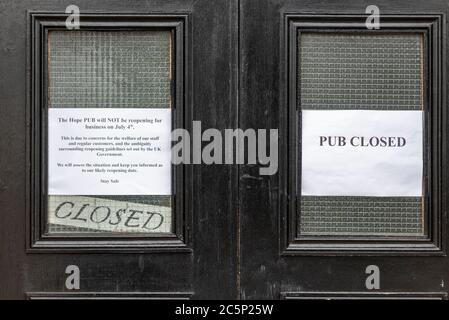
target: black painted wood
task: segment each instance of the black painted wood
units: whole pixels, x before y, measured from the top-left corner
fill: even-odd
[[[241,51],[240,106],[239,120],[241,128],[279,128],[279,174],[271,177],[258,176],[258,168],[254,166],[242,166],[239,173],[240,189],[241,234],[240,251],[241,297],[247,299],[278,299],[282,297],[329,297],[329,292],[356,297],[360,292],[373,293],[365,288],[365,270],[368,265],[377,265],[380,269],[381,289],[375,292],[376,297],[387,296],[389,292],[416,293],[447,292],[447,283],[449,279],[449,263],[446,257],[447,225],[447,140],[446,71],[446,21],[448,6],[446,1],[378,1],[374,3],[367,1],[311,1],[277,0],[270,1],[242,0],[240,18]],[[361,32],[366,19],[365,8],[373,3],[380,8],[381,22],[386,22],[388,30],[415,30],[421,25],[429,40],[430,58],[428,73],[430,85],[427,89],[428,127],[427,137],[430,141],[430,192],[426,209],[430,216],[428,237],[424,239],[393,239],[372,238],[356,239],[323,237],[314,239],[301,237],[297,234],[297,180],[295,176],[296,146],[300,142],[295,128],[300,115],[296,109],[296,59],[289,59],[296,54],[296,34],[300,28],[309,28]]]
[[[0,141],[2,171],[0,182],[2,207],[0,217],[0,298],[22,298],[39,295],[65,293],[65,266],[73,264],[79,266],[81,273],[81,289],[78,294],[87,293],[93,296],[101,292],[129,297],[136,293],[143,293],[139,297],[176,296],[198,298],[232,299],[237,297],[236,187],[236,168],[231,166],[188,166],[175,168],[176,186],[175,232],[171,237],[160,236],[146,238],[125,236],[120,238],[73,234],[63,237],[47,236],[42,227],[45,222],[45,120],[46,114],[45,81],[45,50],[42,50],[47,30],[64,28],[64,9],[74,2],[49,0],[37,1],[3,1],[0,14],[4,24],[0,32],[2,49],[0,56],[2,75],[0,79],[2,137]],[[237,25],[236,0],[196,1],[190,0],[118,1],[91,1],[81,0],[76,3],[81,12],[81,28],[98,29],[113,29],[170,28],[174,32],[176,53],[175,126],[190,128],[193,120],[201,120],[204,128],[212,127],[220,129],[234,127],[236,123],[237,61],[236,29]]]
[[[428,89],[429,99],[435,106],[431,121],[432,160],[430,164],[433,180],[431,236],[418,243],[404,239],[391,250],[385,250],[385,239],[376,242],[368,238],[359,250],[355,250],[354,242],[337,243],[331,239],[308,244],[291,232],[295,224],[288,207],[297,199],[291,179],[292,160],[285,153],[296,141],[296,136],[289,134],[289,117],[296,114],[288,89],[292,84],[287,46],[289,18],[308,15],[316,22],[336,21],[341,26],[362,15],[371,1],[228,0],[76,1],[82,12],[91,14],[90,20],[106,28],[116,28],[117,20],[134,21],[136,29],[151,21],[156,26],[171,16],[181,22],[185,33],[183,56],[183,88],[178,87],[177,101],[184,99],[183,111],[177,124],[190,128],[192,120],[201,120],[203,128],[280,128],[280,162],[279,175],[259,177],[259,167],[254,165],[232,166],[187,166],[177,176],[177,232],[169,239],[97,239],[91,236],[67,239],[44,236],[41,228],[42,208],[34,205],[41,186],[35,184],[41,154],[36,150],[36,141],[41,141],[35,129],[43,124],[40,109],[33,109],[34,103],[42,103],[33,71],[42,72],[32,60],[33,20],[31,12],[60,15],[72,1],[43,0],[38,2],[5,0],[1,3],[0,56],[0,169],[0,298],[157,298],[254,299],[360,297],[414,297],[447,298],[449,276],[449,262],[446,256],[447,228],[447,169],[446,28],[448,5],[445,0],[412,1],[400,0],[375,2],[382,14],[399,15],[412,20],[399,27],[413,29],[419,21],[430,18],[425,33],[436,19],[439,32],[429,32],[439,62],[428,71],[434,85]],[[81,268],[81,291],[75,293],[65,290],[65,267],[72,263]],[[365,290],[365,267],[371,264],[379,265],[381,272],[381,289],[375,292]],[[323,250],[318,246],[324,243],[328,246]],[[62,20],[56,17],[55,28]]]
[[[54,251],[59,252],[108,251],[129,253],[133,249],[138,252],[155,251],[191,251],[186,233],[192,228],[191,221],[191,213],[185,205],[184,199],[189,196],[190,188],[185,188],[191,181],[191,174],[182,166],[172,166],[173,186],[173,194],[172,199],[173,207],[174,229],[173,234],[133,235],[108,235],[96,233],[67,233],[60,235],[46,233],[47,215],[42,213],[47,212],[47,169],[48,157],[47,146],[48,136],[47,132],[48,106],[47,88],[48,70],[48,54],[46,49],[48,41],[48,32],[55,30],[66,30],[65,23],[66,15],[58,13],[30,11],[29,17],[31,30],[28,39],[29,68],[31,73],[30,84],[31,97],[28,108],[31,112],[31,136],[29,142],[30,151],[32,158],[31,165],[28,169],[30,205],[27,233],[31,235],[28,252],[37,252]],[[82,18],[82,30],[100,31],[105,30],[168,30],[172,32],[174,47],[172,54],[174,58],[173,68],[176,74],[174,87],[173,122],[173,128],[185,128],[192,120],[184,116],[190,107],[189,103],[185,99],[185,89],[188,85],[184,75],[189,74],[184,66],[189,64],[190,59],[184,48],[184,43],[188,46],[190,37],[188,28],[189,20],[189,14],[160,14],[156,15],[124,14],[101,14],[83,13]]]
[[[280,50],[287,54],[286,60],[282,61],[287,88],[288,113],[280,115],[280,127],[289,130],[285,134],[285,141],[281,141],[281,154],[288,155],[286,169],[279,173],[281,184],[286,184],[288,197],[281,200],[281,214],[285,224],[280,225],[284,243],[283,254],[289,255],[302,254],[320,255],[325,254],[375,254],[381,252],[388,255],[443,255],[442,240],[442,213],[447,209],[440,192],[444,185],[441,165],[443,148],[439,146],[440,140],[445,139],[442,121],[444,112],[442,103],[443,91],[441,79],[444,75],[441,68],[443,52],[441,45],[444,41],[442,31],[443,15],[382,15],[382,28],[378,30],[368,30],[365,26],[366,15],[317,15],[285,13],[283,18],[285,32]],[[298,229],[300,217],[299,210],[301,198],[300,185],[301,151],[299,147],[301,140],[299,124],[301,120],[301,111],[299,107],[299,98],[297,77],[298,63],[298,35],[302,32],[346,32],[372,34],[386,34],[394,32],[407,32],[421,34],[428,44],[425,50],[424,59],[426,67],[424,95],[424,142],[426,146],[424,157],[424,180],[425,189],[424,199],[425,235],[418,237],[402,237],[360,236],[356,237],[342,236],[325,236],[315,237],[298,234]],[[433,93],[436,97],[430,98]]]

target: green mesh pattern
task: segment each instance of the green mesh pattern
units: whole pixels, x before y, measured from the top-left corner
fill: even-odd
[[[301,109],[319,110],[421,110],[423,104],[422,37],[417,34],[361,34],[339,33],[304,33],[299,36],[298,77],[300,104]],[[415,236],[423,234],[423,220],[422,199],[410,197],[362,197],[302,196],[300,200],[300,214],[299,233],[303,235],[342,235]]]
[[[324,235],[337,233],[343,235],[358,235],[362,234],[367,235],[387,234],[404,235],[422,235],[422,219],[420,213],[422,209],[422,203],[420,198],[408,198],[400,197],[394,198],[378,197],[326,197],[304,196],[301,199],[301,233],[306,234]]]
[[[422,40],[419,35],[407,34],[370,35],[306,33],[300,36],[299,41],[300,48],[299,73],[301,105],[303,109],[329,110],[348,109],[383,110],[420,110],[422,106]]]
[[[48,39],[48,104],[50,108],[171,108],[171,68],[172,64],[171,45],[171,33],[167,31],[50,31]],[[113,211],[119,205],[116,201],[131,204],[146,204],[171,208],[171,196],[136,196],[87,196],[91,198],[112,200],[109,205]],[[72,232],[108,232],[99,230],[53,224],[48,224],[47,231],[51,233]],[[54,206],[61,202],[61,197],[48,195],[48,207]],[[83,195],[66,195],[63,200],[73,202],[82,201]]]
[[[49,55],[49,106],[62,108],[87,107],[104,108],[108,107],[125,108],[135,108],[150,107],[161,108],[170,106],[170,70],[171,66],[170,57],[170,31],[113,31],[109,32],[95,31],[52,31],[49,35],[48,49]]]

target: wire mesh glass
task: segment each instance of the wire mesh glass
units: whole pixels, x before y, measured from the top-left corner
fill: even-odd
[[[171,33],[167,31],[50,31],[48,37],[48,108],[171,108],[171,82],[172,54]],[[80,232],[95,232],[99,233],[110,232],[122,233],[130,230],[134,233],[171,232],[172,223],[171,210],[171,196],[135,195],[120,196],[48,195],[48,222],[47,231],[51,233]],[[56,210],[59,216],[71,219],[88,220],[87,227],[69,225],[57,222],[64,220],[55,218]],[[135,213],[133,219],[127,221],[129,226],[140,226],[132,228],[123,226],[123,221],[119,224],[119,219],[125,219],[125,213],[129,214],[130,210]]]
[[[300,108],[304,110],[423,110],[423,40],[421,35],[410,33],[394,34],[314,33],[303,33],[298,36],[298,87]],[[338,196],[301,196],[299,210],[299,234],[304,235],[349,235],[362,236],[367,235],[390,236],[418,236],[424,233],[423,201],[421,197],[382,197]]]

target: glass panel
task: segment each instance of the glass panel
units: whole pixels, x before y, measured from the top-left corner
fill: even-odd
[[[115,107],[124,108],[158,108],[170,106],[170,79],[171,57],[170,53],[171,35],[169,31],[114,31],[110,32],[94,31],[52,31],[49,35],[49,107],[88,108],[111,108]]]
[[[423,40],[420,34],[361,34],[339,33],[304,33],[299,36],[298,75],[298,82],[300,97],[300,105],[303,113],[308,110],[336,111],[351,110],[398,111],[419,111],[423,109]],[[303,235],[344,235],[415,236],[422,235],[424,231],[423,202],[422,196],[403,196],[399,195],[389,196],[314,194],[301,193],[299,233]],[[357,159],[348,160],[348,166],[356,165]]]
[[[48,99],[49,111],[64,108],[70,109],[78,108],[80,116],[85,114],[86,110],[98,110],[97,114],[110,117],[121,109],[128,110],[127,118],[133,118],[133,110],[148,110],[145,117],[152,118],[151,110],[162,109],[171,110],[171,33],[167,31],[50,31],[48,38]],[[172,211],[171,194],[158,195],[146,194],[130,195],[115,193],[98,195],[94,194],[53,194],[49,188],[48,205],[48,222],[47,231],[51,233],[78,232],[105,232],[136,233],[172,232]],[[85,182],[80,174],[80,179],[76,181],[62,181],[62,185],[72,183],[81,184]],[[76,159],[80,153],[73,153],[72,157]],[[107,139],[100,134],[96,139]],[[104,108],[112,108],[110,114]],[[98,128],[97,124],[92,124],[91,128]],[[150,140],[150,135],[143,139]],[[100,161],[96,157],[93,162]],[[52,124],[49,117],[50,129]],[[49,168],[50,175],[53,169]]]

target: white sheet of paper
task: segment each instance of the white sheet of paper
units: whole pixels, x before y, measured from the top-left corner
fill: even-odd
[[[171,231],[171,208],[162,206],[144,204],[106,199],[80,196],[67,198],[67,196],[52,196],[49,202],[49,223],[53,224],[113,232],[162,232],[167,233]]]
[[[171,109],[128,108],[50,108],[48,115],[48,189],[49,195],[171,195]]]
[[[423,116],[422,111],[375,111],[353,110],[326,111],[318,110],[302,110],[302,169],[301,194],[312,196],[372,196],[385,197],[408,196],[418,197],[422,196],[423,173]],[[362,141],[358,137],[393,137],[393,145],[397,145],[398,137],[403,137],[407,143],[402,147],[387,147],[359,146]],[[336,142],[329,137],[345,137],[345,145],[339,146],[331,146],[329,142]]]

